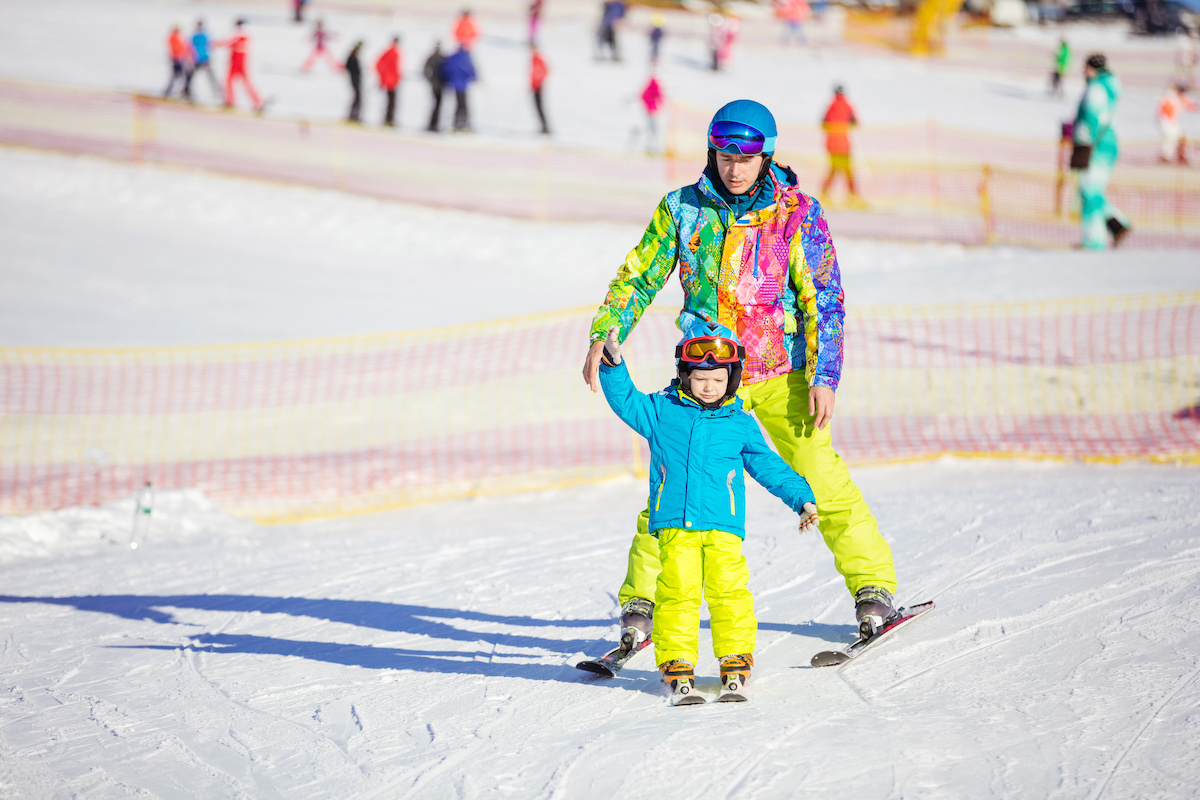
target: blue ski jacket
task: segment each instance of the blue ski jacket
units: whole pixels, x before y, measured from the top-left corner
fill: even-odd
[[[209,38],[206,32],[198,31],[191,36],[191,41],[194,57],[195,65],[200,66],[206,64],[210,59],[209,42]]]
[[[628,425],[648,440],[651,453],[649,527],[651,533],[667,528],[726,531],[745,539],[745,472],[799,514],[804,504],[817,502],[808,483],[768,446],[756,421],[742,409],[742,401],[735,397],[716,409],[705,409],[680,388],[678,380],[653,395],[637,392],[624,362],[614,366],[602,363],[599,370],[600,382],[610,407]]]

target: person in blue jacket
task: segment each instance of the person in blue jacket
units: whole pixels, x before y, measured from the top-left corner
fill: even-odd
[[[453,131],[466,132],[471,130],[467,97],[467,88],[478,78],[468,50],[460,46],[456,52],[444,59],[440,67],[444,83],[452,86],[455,92],[456,102],[454,116]]]
[[[745,350],[731,330],[717,323],[694,319],[684,326],[684,336],[676,348],[677,378],[655,395],[637,392],[621,356],[617,327],[610,329],[598,373],[609,406],[628,425],[648,440],[651,453],[649,530],[658,540],[662,569],[657,582],[653,634],[656,662],[678,697],[692,692],[698,649],[699,609],[702,591],[710,610],[714,652],[720,662],[723,688],[738,693],[750,675],[757,625],[748,584],[749,570],[741,550],[745,534],[745,472],[800,514],[800,531],[816,530],[818,520],[814,494],[806,481],[766,444],[757,422],[744,411],[736,392],[741,379]],[[636,636],[637,627],[625,631]]]
[[[219,82],[214,73],[211,64],[210,40],[205,28],[203,20],[199,19],[196,23],[194,32],[191,37],[191,46],[193,57],[193,69],[187,77],[185,93],[191,96],[191,83],[200,72],[204,71],[208,76],[212,89],[220,102],[224,102],[224,94]]]

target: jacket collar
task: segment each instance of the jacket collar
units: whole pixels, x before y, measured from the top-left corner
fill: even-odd
[[[788,190],[795,190],[798,183],[797,175],[791,168],[777,162],[773,162],[770,170],[763,180],[769,184],[770,191],[765,191],[768,187],[764,186],[760,196],[748,211],[735,220],[735,224],[757,225],[773,217]],[[699,192],[710,199],[721,208],[733,211],[716,188],[706,168],[696,185]]]
[[[736,396],[726,399],[719,407],[712,409],[706,409],[698,401],[682,388],[678,379],[673,379],[671,385],[665,390],[677,399],[681,405],[693,407],[703,412],[708,412],[715,416],[727,416],[742,408],[742,400]]]

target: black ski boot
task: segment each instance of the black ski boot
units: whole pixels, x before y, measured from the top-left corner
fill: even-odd
[[[855,595],[856,611],[856,619],[858,620],[860,637],[865,640],[871,638],[885,625],[895,619],[898,615],[893,606],[893,598],[890,592],[882,588],[871,586],[867,586],[860,589]]]
[[[622,613],[620,619],[621,632],[620,637],[620,645],[623,650],[631,650],[651,635],[653,626],[653,614],[654,602],[643,598],[635,597],[627,601],[622,607]]]

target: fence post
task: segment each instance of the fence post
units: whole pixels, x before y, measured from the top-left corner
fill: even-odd
[[[979,186],[980,204],[980,212],[982,217],[984,229],[984,244],[992,244],[996,237],[994,216],[990,191],[990,184],[992,173],[992,169],[989,164],[983,164],[981,181]]]

